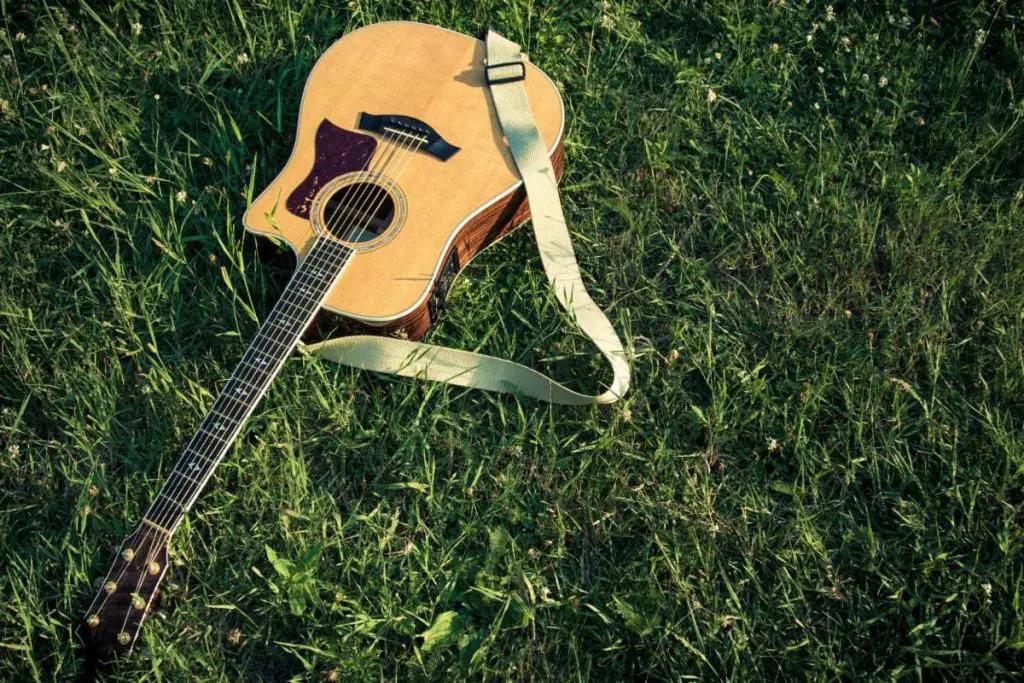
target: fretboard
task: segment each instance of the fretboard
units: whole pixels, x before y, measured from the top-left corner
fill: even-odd
[[[194,502],[250,415],[313,318],[354,251],[339,242],[324,238],[318,238],[291,279],[279,300],[260,327],[254,339],[191,440],[144,517],[144,523],[170,534],[174,531]]]

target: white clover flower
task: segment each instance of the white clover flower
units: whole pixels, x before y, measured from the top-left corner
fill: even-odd
[[[108,174],[113,177],[117,175],[117,169],[114,167],[109,167],[108,170]]]
[[[41,144],[40,146],[40,150],[43,151],[49,150],[50,149],[50,145],[48,144]]]
[[[241,52],[236,58],[236,63],[240,65],[249,63],[250,59],[246,52]]]
[[[835,13],[834,8],[831,4],[826,7],[826,12],[825,19],[829,22],[833,21],[835,17]]]
[[[845,36],[841,38],[841,43],[844,48],[848,50],[849,50],[852,41],[851,41],[850,37],[846,36]]]
[[[133,34],[137,36],[141,35],[143,28],[140,22],[136,22],[132,24],[132,28]]]
[[[882,76],[881,78],[880,76],[878,83],[879,87],[886,88],[889,84],[889,80],[886,76]]]
[[[709,88],[707,94],[706,99],[706,103],[710,105],[716,101],[718,97],[717,93],[713,89]]]
[[[67,167],[67,163],[63,160],[59,160],[56,165],[56,169],[58,173],[63,172]]]
[[[176,195],[176,200],[180,203],[184,203],[187,198],[187,193],[183,190],[179,190]]]
[[[19,42],[26,40],[26,34],[23,32],[18,32],[15,37],[15,40]]]
[[[772,42],[771,47],[772,52],[776,52],[777,53],[779,51],[780,47],[778,43],[773,43]]]

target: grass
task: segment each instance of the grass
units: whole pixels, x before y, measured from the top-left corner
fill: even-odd
[[[3,0],[0,98],[0,680],[66,680],[80,668],[71,632],[120,539],[130,531],[286,280],[291,258],[242,232],[245,204],[287,159],[303,81],[317,55],[344,31],[381,19],[412,18],[475,34],[489,23],[519,41],[564,90],[569,122],[563,195],[586,280],[630,346],[636,383],[625,401],[607,408],[568,408],[364,373],[296,357],[286,367],[173,544],[176,558],[159,613],[144,628],[145,647],[109,680],[480,680],[1020,679],[1024,661],[1024,490],[1024,297],[1023,34],[1014,3],[893,2],[817,4],[786,0],[551,2],[145,2],[44,4]],[[560,321],[525,229],[476,261],[453,289],[451,309],[429,340],[518,359],[595,390],[607,373],[587,343]]]

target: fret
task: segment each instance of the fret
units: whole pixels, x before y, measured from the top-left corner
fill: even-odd
[[[294,314],[290,313],[287,315],[294,315],[297,322],[307,320],[316,305],[317,307],[323,295],[317,295],[316,299],[303,294],[295,294],[289,297],[307,301],[302,305],[294,301],[282,299],[277,305],[282,308],[289,307],[298,313]]]
[[[254,391],[258,393],[263,391],[265,387],[262,384],[260,385],[251,384],[251,383],[238,377],[232,377],[230,381],[239,383],[248,387]]]
[[[268,353],[258,348],[253,344],[243,356],[241,362],[248,363],[252,366],[263,369],[270,369],[275,364],[283,359],[282,357]]]
[[[228,430],[237,419],[237,417],[227,415],[218,410],[216,407],[212,407],[208,413],[207,419],[213,418],[214,419],[210,426],[219,432]],[[241,380],[233,380],[237,382]]]
[[[267,358],[260,359],[263,365],[256,365],[244,358],[239,364],[239,369],[243,366],[247,368],[258,375],[264,374],[269,375],[272,367],[277,365],[276,360],[272,365],[267,356]],[[262,378],[259,379],[262,383]]]
[[[300,285],[288,293],[289,299],[297,299],[305,303],[305,308],[299,309],[308,314],[310,308],[314,305],[319,304],[327,288],[312,284],[310,285]],[[296,308],[300,307],[288,299],[282,298],[278,305],[290,305]]]
[[[186,506],[185,501],[181,501],[177,498],[167,493],[162,489],[157,495],[152,508],[155,508],[158,502],[163,499],[183,510],[184,510]]]
[[[202,484],[201,480],[193,478],[179,469],[172,470],[172,471],[168,477],[168,488],[175,486],[171,484],[171,477],[177,476],[181,479],[186,480],[192,484],[201,486]],[[192,463],[188,469],[199,470],[199,463]]]
[[[266,320],[260,330],[261,336],[267,335],[269,331],[281,332],[285,332],[285,338],[290,338],[294,336],[299,332],[298,326],[305,321],[292,320],[284,316],[279,316],[276,318]],[[285,318],[285,322],[290,324],[285,326],[278,323],[278,318]]]
[[[218,399],[223,398],[229,398],[236,401],[243,401],[259,392],[255,387],[262,388],[265,382],[259,382],[259,384],[251,384],[254,378],[247,375],[245,380],[241,379],[241,374],[236,372],[222,389]]]
[[[216,458],[212,458],[208,457],[197,450],[196,450],[190,445],[185,452],[176,465],[176,468],[189,460],[186,456],[190,456],[201,459],[206,463],[216,463]],[[189,465],[190,468],[195,467],[194,463]]]
[[[205,427],[200,427],[198,431],[200,433],[204,436],[222,445],[229,443],[225,438],[207,430]]]
[[[237,397],[225,391],[217,399],[214,405],[215,409],[222,402],[234,404],[226,409],[233,412],[236,408],[241,408],[241,414],[245,414],[253,404],[251,398],[245,398]],[[242,387],[237,387],[238,391],[242,392]]]
[[[314,281],[322,281],[326,279],[326,277],[331,275],[336,269],[328,265],[315,265],[306,273],[306,277]]]
[[[253,346],[260,346],[264,347],[268,344],[271,344],[285,352],[280,355],[286,355],[290,350],[293,343],[290,339],[286,340],[278,340],[265,335],[261,328],[253,342]]]

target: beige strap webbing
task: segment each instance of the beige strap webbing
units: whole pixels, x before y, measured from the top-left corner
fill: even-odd
[[[513,157],[526,189],[535,236],[547,277],[560,303],[611,364],[614,373],[611,386],[602,394],[595,396],[578,393],[532,369],[510,361],[476,353],[405,340],[365,335],[344,337],[303,347],[305,351],[345,365],[385,373],[449,383],[455,385],[516,394],[560,404],[581,405],[615,402],[627,392],[630,381],[630,369],[622,344],[606,316],[588,295],[581,278],[557,191],[556,176],[542,138],[535,124],[521,76],[525,71],[520,46],[489,30],[486,42],[489,83],[494,105]]]

